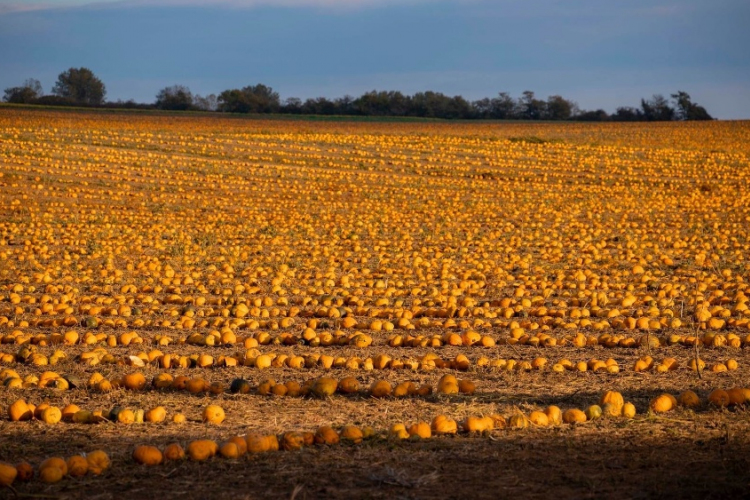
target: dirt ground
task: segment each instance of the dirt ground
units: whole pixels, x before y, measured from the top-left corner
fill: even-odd
[[[16,485],[19,498],[113,498],[117,497],[160,498],[166,497],[195,498],[548,498],[552,495],[568,498],[740,498],[750,485],[750,419],[746,410],[678,409],[662,416],[648,415],[648,402],[659,393],[694,389],[704,399],[711,388],[735,386],[749,380],[747,367],[722,374],[705,373],[702,380],[686,369],[666,374],[639,374],[628,370],[615,374],[492,371],[485,369],[457,373],[477,383],[476,394],[399,399],[375,399],[364,394],[332,396],[326,399],[229,394],[210,396],[158,391],[140,393],[118,390],[104,395],[84,389],[64,392],[29,390],[0,392],[0,404],[6,406],[19,396],[60,405],[73,401],[81,407],[107,409],[117,405],[146,409],[163,404],[171,415],[179,410],[189,418],[186,424],[57,424],[0,421],[3,460],[37,463],[50,456],[67,456],[102,448],[110,453],[114,466],[101,477],[72,478],[51,486],[35,481]],[[204,463],[178,462],[150,468],[134,464],[130,455],[137,444],[151,444],[162,448],[170,443],[209,438],[219,441],[249,432],[280,433],[291,430],[313,431],[320,425],[342,426],[347,424],[368,425],[379,431],[378,436],[361,444],[275,452],[232,460],[216,457]],[[552,405],[582,408],[597,403],[603,389],[618,390],[639,409],[636,419],[606,418],[576,426],[496,430],[487,435],[436,437],[423,441],[393,441],[384,433],[393,423],[427,421],[442,413],[459,420],[471,415],[527,413]],[[255,385],[266,379],[301,381],[326,374],[339,378],[353,374],[364,388],[377,379],[435,384],[445,370],[428,373],[386,370],[364,374],[337,370],[259,370],[243,368],[214,368],[201,376],[228,384],[239,375]],[[638,358],[640,349],[575,349],[557,353],[573,360],[612,356],[624,367]],[[201,411],[208,403],[219,403],[229,416],[220,427],[200,423]],[[690,349],[675,346],[662,353],[682,360],[689,357]],[[503,347],[498,355],[537,354],[536,349]],[[704,351],[703,359],[720,358],[726,352]],[[133,369],[118,366],[106,375],[113,377]],[[377,353],[387,349],[397,357],[403,349],[377,347]],[[447,357],[455,348],[434,351]],[[157,369],[146,369],[147,375],[161,372]]]

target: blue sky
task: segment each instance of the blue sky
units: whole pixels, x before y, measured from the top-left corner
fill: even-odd
[[[107,84],[108,98],[152,102],[159,89],[172,84],[188,85],[194,93],[207,94],[258,83],[272,86],[283,98],[358,95],[368,90],[437,91],[476,99],[507,91],[517,97],[527,88],[543,98],[556,93],[578,102],[583,109],[603,108],[610,112],[620,105],[638,105],[640,98],[684,90],[719,119],[750,118],[750,5],[748,0],[524,0],[149,0],[0,0],[0,89],[21,84],[28,77],[38,78],[48,93],[60,72],[70,67],[88,67]]]

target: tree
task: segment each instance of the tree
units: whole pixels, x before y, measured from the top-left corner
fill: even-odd
[[[598,109],[594,111],[583,111],[577,114],[574,118],[579,121],[608,121],[610,118],[606,111],[602,109]]]
[[[641,103],[642,115],[646,121],[670,121],[674,119],[675,115],[675,110],[669,106],[669,101],[660,94],[656,94],[649,100],[641,99]]]
[[[327,115],[335,115],[337,111],[336,103],[324,97],[319,97],[317,98],[310,98],[306,99],[301,108],[301,114]]]
[[[167,110],[190,110],[193,106],[193,96],[189,88],[181,85],[175,85],[164,88],[157,93],[156,98],[155,106],[160,109]]]
[[[248,86],[241,89],[232,89],[223,91],[218,98],[218,108],[220,111],[236,113],[271,113],[278,112],[280,108],[280,101],[279,94],[270,87],[262,84],[258,84],[253,86]]]
[[[473,109],[475,118],[484,119],[492,118],[492,100],[488,98],[484,98],[472,102],[471,105]]]
[[[71,68],[61,73],[51,92],[56,95],[76,104],[93,105],[99,105],[103,103],[106,93],[106,88],[102,81],[94,75],[92,71],[84,67],[80,68]]]
[[[542,118],[545,112],[546,102],[535,98],[534,92],[530,91],[524,91],[521,98],[519,100],[519,107],[521,110],[521,117],[528,120],[536,120]]]
[[[517,104],[508,92],[500,92],[496,98],[492,99],[492,110],[491,114],[493,118],[502,119],[509,119],[516,118],[517,112]]]
[[[699,105],[693,103],[689,94],[683,91],[679,91],[675,94],[671,94],[671,98],[675,101],[676,108],[675,113],[677,120],[711,120],[713,119],[706,109]]]
[[[6,88],[4,91],[3,101],[11,103],[24,104],[32,103],[43,95],[43,89],[40,82],[35,79],[29,78],[21,86]]]
[[[351,103],[353,108],[358,114],[366,116],[405,116],[409,107],[408,99],[400,91],[377,91],[373,90],[362,95]]]
[[[335,114],[342,115],[356,115],[355,98],[348,94],[334,100],[337,109]]]
[[[197,94],[193,96],[193,107],[199,110],[204,111],[216,111],[218,107],[218,100],[216,94],[210,94],[204,97]]]
[[[302,114],[302,106],[303,104],[300,98],[294,97],[290,97],[285,100],[282,106],[282,112],[289,114]]]
[[[549,120],[569,120],[573,114],[573,112],[577,107],[574,102],[569,101],[558,95],[554,95],[549,97],[544,108],[545,110],[543,117]]]
[[[618,107],[615,113],[611,116],[612,120],[617,121],[640,121],[644,120],[643,114],[640,109],[632,107]]]

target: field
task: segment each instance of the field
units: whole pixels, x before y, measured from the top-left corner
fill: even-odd
[[[33,477],[23,468],[1,498],[568,498],[740,498],[750,489],[750,290],[750,123],[572,124],[302,121],[1,108],[0,121],[0,463],[0,485],[14,474],[9,467],[29,463]],[[204,422],[204,410],[214,404],[224,409],[224,422]],[[176,442],[193,457],[169,459],[159,454]],[[54,461],[41,464],[52,456],[68,460],[68,474]],[[106,452],[110,465],[99,463],[95,449]]]

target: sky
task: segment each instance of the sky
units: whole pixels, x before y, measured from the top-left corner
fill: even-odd
[[[88,67],[107,85],[107,99],[153,102],[159,89],[176,84],[188,86],[194,93],[204,95],[263,82],[287,98],[357,96],[369,90],[398,90],[410,94],[428,89],[475,100],[505,91],[516,97],[531,89],[540,99],[557,94],[577,102],[581,108],[614,111],[617,106],[638,106],[641,98],[683,90],[716,117],[723,119],[750,119],[750,0],[217,0],[0,0],[0,89],[22,84],[28,78],[38,78],[48,94],[60,73],[72,67]]]

